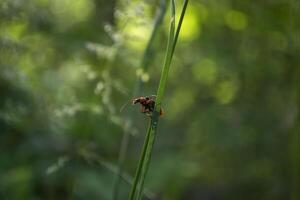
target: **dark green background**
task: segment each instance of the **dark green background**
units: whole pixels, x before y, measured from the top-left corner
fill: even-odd
[[[120,114],[119,109],[132,98],[137,76],[141,77],[145,82],[138,95],[155,95],[166,47],[169,19],[169,11],[152,44],[152,51],[146,56],[150,59],[149,71],[141,71],[140,64],[160,4],[158,0],[122,0],[0,0],[0,199],[40,200],[51,199],[111,199],[119,151],[123,133],[127,132],[133,135],[129,144],[129,150],[125,163],[125,173],[133,176],[147,125],[147,117],[139,113],[139,107],[128,105]],[[165,112],[159,123],[158,134],[146,183],[147,190],[154,199],[175,200],[274,200],[300,199],[297,184],[299,180],[299,153],[298,144],[299,120],[300,14],[300,2],[296,0],[266,0],[260,1],[242,0],[190,0],[180,37],[172,64],[163,105]],[[122,182],[119,199],[126,199],[130,188],[127,182]],[[183,1],[176,0],[176,4],[179,12]]]

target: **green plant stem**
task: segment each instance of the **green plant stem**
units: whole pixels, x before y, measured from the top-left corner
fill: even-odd
[[[146,136],[144,142],[142,150],[141,159],[139,161],[137,169],[135,174],[133,183],[131,193],[130,191],[129,199],[132,200],[133,200],[136,194],[136,189],[137,191],[139,179],[136,177],[140,177],[140,176],[142,169],[147,148],[150,134],[150,129],[148,128]],[[150,123],[151,123],[150,121],[149,125],[150,127]]]
[[[161,103],[165,88],[166,88],[166,84],[168,76],[170,66],[173,56],[178,39],[182,24],[186,10],[189,0],[185,0],[183,6],[178,24],[174,39],[173,37],[171,42],[169,38],[169,42],[170,46],[168,44],[167,53],[165,59],[164,65],[162,70],[162,74],[160,80],[158,89],[157,93],[155,109],[158,113],[160,111],[161,107]],[[175,9],[174,11],[173,23],[172,22],[171,21],[170,36],[173,35],[174,35],[174,31],[175,25],[174,26],[171,25],[174,23],[175,24]]]
[[[185,0],[184,4],[183,5],[182,12],[179,19],[178,26],[176,30],[174,42],[172,50],[171,56],[172,58],[175,50],[175,49],[178,39],[180,31],[184,17],[188,3],[188,0]]]
[[[151,58],[153,58],[153,51],[152,47],[153,47],[154,40],[163,21],[166,11],[166,4],[167,0],[161,0],[160,2],[160,6],[155,20],[154,22],[154,26],[149,40],[145,49],[140,65],[140,69],[142,69],[142,72],[145,73],[147,72],[150,64]],[[143,87],[143,83],[144,83],[140,76],[138,76],[137,79],[133,95],[135,96],[139,94],[142,91]]]
[[[155,110],[152,115],[150,121],[147,132],[147,137],[146,137],[138,167],[135,177],[135,183],[132,188],[129,198],[131,200],[137,200],[141,199],[144,185],[145,178],[148,170],[151,158],[153,146],[155,141],[157,128],[161,106],[161,102],[165,89],[171,62],[177,41],[182,23],[185,13],[188,2],[188,0],[185,0],[176,33],[174,37],[175,27],[175,5],[174,0],[171,0],[171,6],[172,13],[171,21],[169,37],[168,41],[167,50],[160,80],[157,93],[156,100]]]
[[[140,64],[140,68],[145,72],[148,70],[150,63],[152,56],[153,58],[152,48],[154,40],[163,21],[166,11],[166,1],[168,0],[160,0],[160,4],[154,23],[153,29],[151,35],[144,52],[143,57]],[[130,134],[127,130],[123,135],[121,145],[120,152],[119,150],[118,165],[117,176],[114,184],[113,191],[112,199],[117,200],[119,192],[121,180],[121,175],[123,172],[124,165],[128,149],[130,138]],[[140,77],[137,77],[136,84],[133,91],[133,96],[137,96],[140,92],[143,86],[143,82]]]
[[[158,121],[160,108],[159,106],[159,110],[155,109],[155,111],[150,119],[150,124],[148,127],[149,140],[147,143],[145,156],[140,157],[142,158],[144,162],[143,163],[142,172],[139,183],[140,182],[137,194],[137,200],[141,199],[141,196],[143,189],[145,177],[149,167],[149,163],[152,155],[152,150],[153,146],[156,136],[156,132]],[[160,79],[158,91],[156,99],[156,108],[158,103],[159,104],[160,104],[159,97],[159,91],[162,92],[164,91],[162,90],[165,86],[167,78],[170,65],[171,61],[171,56],[174,37],[175,25],[175,4],[174,0],[172,0],[171,3],[171,9],[172,15],[170,25],[170,32],[167,47],[167,52],[165,57],[164,66],[162,70],[162,74]],[[160,96],[160,98],[162,94],[161,92]]]
[[[174,42],[175,22],[175,5],[174,0],[172,0],[171,8],[172,14],[170,25],[170,30],[168,42],[167,47],[167,52],[165,57],[164,64],[162,70],[159,84],[156,98],[155,109],[156,112],[160,112],[161,106],[161,102],[164,92],[166,85],[167,80],[170,66],[172,58],[173,46]]]
[[[159,113],[155,112],[151,118],[150,120],[150,124],[148,128],[149,139],[148,139],[146,151],[144,158],[144,159],[141,178],[140,177],[140,182],[138,190],[137,197],[138,200],[142,198],[144,183],[146,174],[148,170],[152,154],[152,150],[155,140],[156,136],[156,132],[158,123]]]

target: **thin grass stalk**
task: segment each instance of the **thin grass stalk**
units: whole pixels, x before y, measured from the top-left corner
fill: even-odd
[[[138,191],[136,197],[137,200],[140,200],[142,197],[144,187],[144,183],[145,179],[149,166],[152,154],[152,149],[155,141],[156,135],[157,126],[159,115],[157,112],[155,112],[153,117],[151,118],[149,127],[148,128],[149,139],[148,139],[146,151],[144,158],[144,164],[143,162],[142,172],[140,180],[140,184],[138,186]]]
[[[152,153],[153,145],[155,141],[158,122],[160,109],[161,109],[161,102],[165,89],[169,71],[171,62],[177,41],[188,2],[188,0],[185,0],[176,33],[174,37],[175,27],[175,5],[174,0],[172,0],[171,3],[172,16],[171,19],[170,31],[169,36],[167,50],[161,76],[157,93],[155,109],[152,116],[150,120],[150,124],[147,131],[147,137],[149,141],[145,141],[142,154],[140,160],[139,165],[141,164],[144,166],[138,166],[138,169],[142,171],[140,176],[137,175],[140,173],[136,173],[135,180],[136,184],[132,188],[129,199],[132,200],[137,199],[137,200],[141,199],[144,185],[145,178],[148,170],[151,157]],[[138,189],[134,188],[138,186]],[[143,150],[146,149],[146,152]],[[137,194],[134,193],[137,191]]]
[[[184,17],[188,3],[188,0],[185,0],[183,6],[181,14],[179,20],[178,25],[176,30],[174,42],[171,55],[172,55],[172,58],[175,50],[175,49],[178,39],[180,31]]]
[[[170,52],[170,54],[166,56],[165,63],[164,67],[162,71],[162,75],[165,74],[165,76],[161,76],[161,78],[159,86],[163,87],[159,87],[156,102],[161,102],[159,96],[159,90],[162,98],[162,96],[164,92],[165,91],[161,89],[165,86],[160,84],[162,83],[166,83],[169,70],[172,59],[175,49],[178,38],[185,13],[187,7],[188,1],[189,0],[185,0],[183,7],[178,24],[174,38],[172,42],[171,49],[167,48],[167,52]],[[142,197],[143,188],[146,174],[148,170],[150,161],[151,160],[152,150],[155,140],[158,121],[158,114],[161,108],[160,107],[160,103],[159,105],[155,110],[157,111],[155,115],[151,118],[150,129],[150,136],[147,149],[143,172],[143,176],[141,178],[141,183],[139,192],[138,197],[137,199],[140,200]],[[172,6],[174,6],[174,9],[172,9],[172,17],[174,21],[174,25],[175,23],[175,7],[174,2],[172,2]],[[172,30],[173,26],[171,20],[170,36],[173,35],[174,30]],[[171,44],[171,40],[169,40],[169,44]]]
[[[172,0],[171,7],[171,17],[170,26],[169,37],[168,41],[167,50],[165,58],[164,63],[162,70],[159,84],[156,99],[155,110],[156,112],[160,112],[162,96],[163,96],[166,85],[167,80],[170,66],[171,62],[173,49],[175,28],[175,4],[174,0]]]
[[[151,117],[151,119],[149,123],[145,140],[143,147],[142,152],[138,165],[135,175],[134,179],[134,183],[130,193],[129,198],[131,200],[137,199],[138,195],[137,190],[141,189],[142,188],[138,186],[140,182],[142,169],[144,165],[144,161],[146,156],[146,152],[148,147],[148,143],[150,138],[151,130],[152,118],[154,117]],[[170,52],[171,46],[171,45],[173,42],[174,32],[175,27],[174,22],[174,20],[171,20],[171,24],[170,33],[173,33],[173,34],[169,36],[167,51],[168,52]],[[174,5],[174,0],[172,0],[172,5],[173,5]],[[175,13],[175,9],[173,9],[173,7],[175,6],[172,6],[172,9]],[[169,53],[167,53],[166,56],[167,58]],[[153,115],[156,115],[156,112],[154,112]]]
[[[153,46],[154,40],[163,21],[166,11],[166,5],[168,0],[161,0],[160,2],[160,6],[155,20],[154,22],[154,26],[149,40],[145,49],[140,65],[140,69],[142,69],[142,72],[145,73],[147,72],[150,65],[152,59],[154,55],[153,54]],[[135,87],[133,94],[133,96],[139,95],[143,88],[143,85],[144,81],[140,78],[142,77],[137,77],[137,79]]]
[[[150,119],[150,124],[148,128],[147,134],[149,134],[149,140],[147,144],[145,157],[140,158],[144,160],[142,169],[142,173],[140,178],[137,192],[136,199],[140,199],[142,194],[146,173],[148,170],[148,168],[152,153],[152,148],[155,140],[156,132],[157,125],[159,116],[158,112],[154,112],[152,117]],[[167,78],[169,67],[170,67],[171,55],[173,47],[174,40],[175,26],[175,4],[174,0],[171,0],[171,13],[170,28],[168,41],[165,59],[161,77],[158,91],[160,91],[161,87],[162,80],[166,80]]]
[[[132,189],[130,193],[129,199],[131,200],[138,199],[138,198],[140,195],[140,191],[142,190],[141,185],[142,187],[142,178],[140,177],[143,177],[141,173],[144,166],[146,155],[147,150],[149,147],[149,143],[150,135],[153,134],[151,131],[155,127],[151,128],[152,122],[152,118],[151,118],[147,131],[147,133],[143,147],[142,153],[140,158],[136,172]],[[168,52],[170,52],[173,41],[173,38],[175,28],[174,19],[172,16],[171,22],[170,33],[173,33],[173,34],[170,34],[169,37],[167,51]],[[174,0],[172,0],[172,13],[176,11],[173,11],[175,7],[174,4]],[[170,55],[167,52],[165,62],[166,61],[168,56]],[[156,115],[156,111],[152,114]],[[145,169],[142,171],[145,172]],[[152,139],[153,141],[153,136]]]
[[[154,40],[158,32],[158,30],[162,23],[166,10],[166,1],[168,0],[161,0],[159,9],[156,17],[151,35],[144,52],[143,57],[140,64],[140,68],[145,72],[147,71],[150,64],[151,57],[153,57],[152,48]],[[121,143],[120,151],[119,152],[118,163],[117,176],[114,184],[112,198],[113,200],[117,200],[118,198],[120,188],[121,178],[122,180],[121,174],[123,173],[124,165],[128,149],[130,138],[130,134],[127,130],[123,135]],[[133,96],[137,96],[140,92],[143,85],[143,82],[140,77],[137,77],[136,85],[135,86],[133,92]]]
[[[144,164],[144,160],[146,153],[150,136],[150,130],[148,127],[147,132],[142,149],[141,157],[139,161],[138,166],[136,170],[132,187],[129,197],[130,200],[131,200],[135,199],[137,190],[138,189],[139,179],[140,175],[141,177],[142,168]],[[151,122],[149,121],[149,128],[151,124],[150,124]]]

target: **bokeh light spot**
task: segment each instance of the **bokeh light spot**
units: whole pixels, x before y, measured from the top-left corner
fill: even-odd
[[[148,73],[144,73],[141,77],[141,80],[144,82],[148,82],[150,78],[149,74]]]
[[[93,2],[94,1],[88,0],[78,0],[74,1],[70,0],[53,0],[50,7],[52,12],[53,13],[58,26],[61,29],[66,29],[77,23],[83,22],[84,21],[88,19],[88,18],[91,14],[94,7]]]
[[[248,21],[247,17],[243,12],[235,10],[229,10],[225,15],[225,22],[227,26],[233,30],[240,31],[238,30],[243,30],[247,27],[248,23]]]
[[[231,80],[225,80],[227,81],[223,81],[218,84],[215,91],[215,97],[219,103],[223,104],[227,104],[229,103],[235,98],[238,87],[235,81]]]
[[[138,68],[136,71],[136,76],[140,78],[142,80],[140,81],[147,82],[148,82],[150,78],[149,74],[145,72],[144,71],[142,68]]]
[[[149,29],[150,31],[152,27],[151,28],[150,23],[146,23],[146,22],[142,24],[138,24],[132,23],[128,24],[125,30],[124,31],[126,34],[128,38],[126,41],[126,44],[131,48],[138,51],[142,51],[144,49],[150,35]]]
[[[12,40],[16,41],[20,41],[22,35],[25,31],[27,27],[27,26],[26,22],[20,21],[13,21],[10,23],[4,24],[4,25],[0,27],[0,36],[2,36],[10,38]]]
[[[207,16],[207,10],[204,6],[200,5],[201,6],[193,6],[188,8],[188,13],[187,11],[183,22],[182,25],[179,37],[180,40],[193,40],[197,38],[201,33],[201,22],[205,20]],[[177,25],[180,17],[180,14],[181,13],[177,12],[176,18],[177,24],[176,22]]]
[[[204,59],[199,63],[195,65],[192,69],[193,74],[196,80],[200,82],[205,84],[210,85],[214,83],[217,77],[217,72],[218,74],[216,63],[212,60],[207,58],[205,59]]]

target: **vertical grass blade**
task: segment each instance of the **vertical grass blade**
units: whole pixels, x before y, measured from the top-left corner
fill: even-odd
[[[154,40],[163,21],[166,11],[166,5],[168,0],[161,0],[160,5],[156,18],[154,22],[154,26],[149,40],[145,49],[140,65],[140,69],[142,69],[142,72],[145,73],[147,72],[150,64],[154,55],[153,54],[153,46]],[[141,92],[143,88],[143,82],[141,78],[142,77],[138,77],[136,82],[135,89],[134,88],[133,96],[139,95]]]
[[[181,28],[184,17],[188,3],[189,0],[185,0],[183,6],[181,14],[179,20],[175,35],[173,46],[172,51],[172,56],[173,56],[177,42]]]
[[[154,23],[153,29],[150,37],[141,60],[140,67],[143,71],[144,72],[146,72],[149,66],[153,56],[153,52],[152,52],[154,40],[163,21],[166,11],[166,1],[168,0],[160,0],[160,4]],[[117,174],[114,183],[112,197],[113,200],[117,200],[118,199],[121,182],[124,165],[128,149],[128,147],[130,139],[130,134],[127,130],[123,135],[121,143],[121,145],[118,158],[118,165]],[[143,87],[143,83],[140,77],[137,77],[136,83],[133,90],[133,96],[137,96],[140,92]]]
[[[163,67],[157,93],[156,100],[155,110],[151,116],[150,123],[148,127],[147,134],[139,164],[135,177],[135,183],[130,193],[129,200],[139,200],[142,198],[142,194],[144,185],[145,178],[148,170],[152,154],[152,151],[156,136],[157,127],[159,118],[159,114],[161,107],[161,102],[165,89],[171,62],[174,52],[185,13],[188,2],[188,0],[185,0],[178,25],[175,34],[175,4],[174,0],[171,0],[171,21],[167,49]]]
[[[136,192],[138,188],[139,178],[141,174],[142,169],[147,148],[150,134],[150,129],[148,128],[146,136],[144,142],[142,150],[141,157],[138,164],[134,178],[134,179],[131,191],[129,197],[130,200],[134,200],[136,195]],[[152,122],[149,122],[149,126],[150,128],[150,123]]]
[[[168,45],[167,51],[160,81],[157,94],[155,112],[151,119],[149,130],[150,133],[149,140],[144,163],[141,179],[141,183],[137,199],[140,200],[141,198],[143,188],[146,174],[148,170],[152,154],[152,149],[155,141],[158,122],[159,114],[159,112],[161,108],[161,99],[164,93],[165,88],[169,71],[172,59],[178,38],[183,20],[187,6],[189,0],[185,0],[178,25],[176,31],[175,35],[174,37],[175,25],[175,5],[173,0],[172,3],[172,14],[170,30]]]
[[[174,42],[175,26],[175,4],[174,0],[172,0],[171,3],[171,18],[169,36],[167,48],[167,51],[165,57],[164,64],[163,66],[159,84],[156,99],[156,106],[155,104],[156,109],[154,109],[158,112],[160,111],[161,101],[166,85],[167,79],[172,57],[173,47]]]

